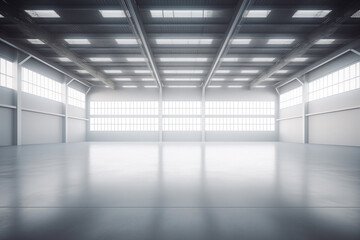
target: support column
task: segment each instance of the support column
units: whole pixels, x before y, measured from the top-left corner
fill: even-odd
[[[158,117],[159,138],[159,142],[162,142],[163,140],[163,108],[163,91],[161,86],[159,86],[159,102],[158,106],[159,110]]]
[[[308,94],[308,83],[305,76],[304,76],[302,80],[303,80],[303,93],[302,91],[303,99],[303,109],[302,116],[303,134],[303,143],[305,144],[309,143],[309,124],[308,117],[306,116],[308,113],[308,99],[309,101]]]
[[[63,142],[66,143],[68,142],[68,87],[67,78],[65,77],[63,85],[64,97],[64,112],[65,118],[64,116],[63,133]]]
[[[20,59],[19,52],[17,52],[15,61],[13,65],[14,82],[16,83],[16,90],[17,88],[16,95],[16,145],[20,146],[21,144],[22,146],[22,93],[21,68],[20,63],[19,65]]]
[[[205,142],[206,141],[205,130],[205,87],[202,88],[201,109],[201,129],[202,135],[201,133],[202,138],[202,142]]]

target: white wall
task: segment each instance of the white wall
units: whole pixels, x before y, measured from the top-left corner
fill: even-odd
[[[360,118],[360,109],[332,112],[330,113],[316,114],[328,111],[332,111],[340,109],[356,107],[360,107],[360,89],[350,91],[309,102],[308,103],[308,114],[310,114],[307,118],[309,128],[308,131],[308,143],[319,144],[347,145],[352,146],[360,146],[360,130],[359,126]],[[360,60],[359,56],[353,53],[348,53],[318,68],[304,76],[307,81],[310,82]],[[303,142],[303,118],[295,118],[297,119],[282,120],[279,124],[279,140],[286,142]],[[302,115],[303,107],[301,104],[280,110],[279,118],[287,118]],[[285,92],[294,87],[293,82],[291,86],[285,86],[285,89],[279,89]]]

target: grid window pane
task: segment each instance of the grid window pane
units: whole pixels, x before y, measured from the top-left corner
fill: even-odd
[[[85,108],[85,93],[83,93],[79,91],[72,88],[68,87],[68,104],[81,108]]]
[[[0,86],[9,88],[13,88],[13,71],[12,66],[13,68],[13,63],[4,59],[0,58]]]
[[[302,103],[302,99],[303,97],[302,95],[303,87],[299,87],[297,88],[280,95],[280,109],[282,109]]]
[[[110,131],[114,132],[115,131],[158,131],[158,118],[152,117],[147,118],[131,117],[90,117],[90,131],[106,131],[106,132]]]
[[[360,88],[360,61],[349,66],[339,70],[320,78],[313,81],[309,83],[309,101],[311,101],[323,98],[345,92]]]
[[[56,81],[46,77],[42,75],[32,71],[26,68],[22,68],[22,90],[25,92],[42,97],[56,101],[60,102],[62,101],[62,97],[61,84]]]

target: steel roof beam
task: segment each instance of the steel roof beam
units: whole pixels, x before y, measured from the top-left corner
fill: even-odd
[[[53,37],[51,33],[48,32],[39,26],[28,16],[14,7],[10,5],[4,1],[0,1],[0,11],[3,16],[8,20],[16,24],[17,28],[26,35],[35,38],[40,39],[58,54],[61,56],[69,58],[72,62],[81,68],[85,70],[94,77],[100,80],[109,87],[114,88],[114,82],[106,77],[105,74],[101,73],[84,61],[67,47],[63,41],[60,41]]]
[[[229,44],[233,36],[236,32],[238,27],[240,27],[241,24],[243,19],[244,13],[248,7],[252,4],[252,0],[242,0],[244,1],[239,1],[235,9],[235,13],[232,18],[229,26],[225,34],[225,37],[217,53],[210,70],[205,81],[202,85],[204,89],[205,87],[206,89],[207,85],[211,82],[211,79],[214,74],[216,70],[219,66],[221,62],[221,58],[225,55],[229,47]]]
[[[152,71],[153,76],[157,83],[160,88],[164,87],[160,78],[159,71],[156,65],[155,59],[152,52],[148,38],[144,29],[144,26],[140,18],[140,15],[139,10],[134,0],[117,0],[122,3],[121,4],[123,7],[130,25],[132,28],[134,33],[138,40],[140,46],[143,53],[147,58],[147,63]]]
[[[256,86],[270,77],[279,70],[290,63],[293,58],[299,57],[306,53],[319,39],[327,37],[331,35],[347,20],[356,12],[359,7],[360,3],[359,1],[353,1],[342,9],[329,15],[324,21],[318,29],[312,33],[303,40],[298,43],[296,47],[287,54],[266,71],[262,73],[259,77],[253,80],[250,84],[250,88],[254,87]]]

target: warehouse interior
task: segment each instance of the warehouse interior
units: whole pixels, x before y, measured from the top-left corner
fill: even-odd
[[[0,239],[198,239],[360,239],[360,1],[318,0],[287,1],[283,0],[16,0],[0,0]]]

